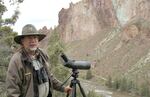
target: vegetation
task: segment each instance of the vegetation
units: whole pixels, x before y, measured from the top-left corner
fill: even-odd
[[[5,12],[7,12],[8,8],[7,10],[8,5],[7,7],[6,4],[5,0],[0,0],[0,27],[4,26],[5,25],[9,26],[7,25],[11,26],[9,25],[14,25],[18,18],[19,12],[19,10],[17,8],[19,5],[19,4],[23,2],[23,0],[9,0],[9,2],[10,6],[14,6],[17,5],[17,6],[14,12],[15,13],[11,14],[13,15],[8,18],[3,19],[2,17]]]
[[[135,94],[139,96],[146,97],[150,97],[150,86],[148,81],[143,82],[140,86],[138,83],[136,83],[133,81],[125,77],[115,78],[113,82],[111,77],[110,76],[106,83],[107,86],[113,89],[121,91],[130,93]]]
[[[107,87],[112,88],[112,78],[109,74],[108,79],[105,84],[107,85],[105,86],[109,86]]]
[[[4,86],[5,78],[8,64],[11,56],[13,52],[13,48],[17,46],[14,42],[13,39],[14,36],[18,34],[12,30],[11,26],[14,25],[18,18],[19,12],[17,8],[16,9],[12,15],[8,18],[3,18],[4,13],[8,10],[6,5],[4,1],[5,0],[0,0],[0,45],[1,43],[0,50],[0,97],[6,97],[6,94]],[[10,7],[11,6],[13,6],[18,5],[24,1],[22,0],[9,0]]]
[[[69,73],[68,69],[67,69],[64,67],[63,66],[61,61],[60,60],[60,55],[65,49],[65,47],[59,36],[58,31],[57,33],[54,29],[54,32],[52,32],[48,46],[48,54],[50,58],[51,68],[52,68],[52,72],[54,72],[54,75],[55,73],[57,78],[58,76],[59,80],[65,80],[65,77],[66,79],[68,73]]]
[[[143,83],[140,87],[140,95],[143,97],[150,97],[150,87],[148,82]]]
[[[60,53],[61,53],[65,51],[65,46],[63,42],[61,40],[59,36],[59,33],[54,30],[54,32],[52,32],[48,46],[49,46],[48,48],[48,52],[50,59],[51,63],[52,71],[57,78],[58,79],[62,81],[64,81],[68,78],[66,77],[69,77],[69,69],[63,66],[62,63],[59,58]],[[53,96],[56,97],[65,97],[65,94],[63,93],[59,93],[61,92],[54,91],[54,92]],[[101,97],[99,96],[93,91],[89,91],[89,93],[85,95],[87,95],[87,97]],[[91,70],[89,70],[88,69],[87,74],[86,78],[91,80],[92,76]],[[78,86],[77,89],[77,97],[82,97],[81,91],[80,93]],[[69,84],[68,82],[67,84]]]
[[[88,70],[86,74],[86,79],[88,80],[92,78],[93,77],[92,72],[91,70]]]
[[[51,70],[56,77],[58,79],[63,82],[64,81],[66,80],[69,75],[69,70],[62,65],[62,63],[59,58],[60,54],[65,50],[65,47],[59,36],[59,33],[54,30],[51,35],[50,38],[48,46],[48,54],[50,58],[51,68]],[[64,97],[65,95],[59,92],[54,92],[54,97]]]
[[[0,0],[0,45],[1,43],[0,50],[0,97],[6,97],[6,92],[5,94],[6,89],[4,87],[5,78],[8,64],[11,56],[13,53],[13,49],[18,45],[14,43],[13,38],[13,37],[17,35],[17,33],[12,30],[11,26],[14,25],[18,18],[19,12],[16,6],[16,10],[14,12],[14,14],[8,18],[3,19],[3,14],[7,11],[7,7],[4,2],[4,0]],[[51,68],[50,68],[53,73],[59,80],[63,82],[69,75],[69,69],[63,66],[62,63],[59,58],[60,53],[65,51],[65,46],[61,40],[60,41],[59,33],[54,30],[51,35],[50,40],[48,46],[48,54],[50,58]],[[106,83],[107,86],[115,90],[120,91],[136,94],[142,97],[150,97],[150,82],[145,80],[139,84],[134,80],[132,80],[127,77],[119,77],[114,78],[110,76],[109,75],[108,80]],[[112,34],[110,35],[109,33],[105,40],[99,43],[101,43],[100,46],[96,47],[98,48],[96,52],[98,52],[96,55],[97,55],[95,59],[98,59],[103,57],[104,56],[100,56],[105,53],[105,50],[109,51],[113,50],[108,48],[115,45],[111,42],[114,42],[112,38],[115,38],[116,35],[117,37],[117,33],[114,31],[110,33]],[[139,29],[141,34],[143,33],[142,30],[144,30],[147,37],[149,37],[149,33],[148,32],[150,31],[149,27],[149,23],[145,23],[145,21],[141,20],[137,22],[131,21],[131,25],[128,26],[134,25]],[[23,2],[25,0],[8,0],[11,2],[9,2],[11,6],[16,5]],[[93,77],[92,74],[91,70],[88,70],[86,74],[86,79],[90,79]],[[87,95],[89,96],[87,97],[98,97],[96,93],[94,91],[90,91]],[[62,93],[56,92],[54,93],[54,97],[62,97],[66,96]],[[131,59],[129,56],[129,62],[133,61],[134,57],[136,60],[134,61],[139,61],[139,58],[142,56],[136,57],[137,56],[133,57],[131,55]],[[133,46],[138,48],[140,46],[134,46],[135,44],[139,44],[137,43],[127,46],[126,48],[130,48],[129,46],[133,47]],[[92,50],[94,46],[97,45],[95,41],[93,41],[92,45],[88,47],[92,47]],[[98,40],[95,39],[99,39],[100,35],[95,35],[99,38],[94,38],[97,42]],[[142,37],[141,43],[144,44],[144,37]],[[90,59],[94,58],[88,54],[88,58]],[[79,94],[78,92],[78,97],[82,97],[80,92]],[[82,52],[82,45],[80,42],[81,47],[80,52],[81,51]],[[90,44],[91,40],[90,41],[88,44],[86,42],[86,46]],[[125,49],[128,51],[135,51],[130,49],[131,50]],[[118,40],[121,38],[116,38],[116,41]],[[74,46],[74,47],[78,49],[79,47]],[[99,51],[101,51],[101,54],[99,55]],[[138,68],[134,68],[136,69],[132,69],[133,71]],[[98,65],[96,68],[100,69],[99,68]],[[107,56],[109,53],[110,52],[107,52]],[[110,53],[113,55],[113,54],[111,51]],[[84,50],[86,49],[88,48],[84,48]],[[149,57],[146,58],[146,59],[147,60]],[[119,59],[117,58],[117,60],[121,60]],[[115,61],[118,62],[119,64],[119,61]],[[119,44],[118,48],[120,46]],[[130,56],[130,54],[127,55]],[[104,59],[106,59],[105,56]],[[100,61],[103,62],[103,60]],[[144,59],[143,62],[145,62]],[[146,73],[142,74],[145,75],[145,74]],[[99,33],[102,34],[104,33]],[[125,48],[124,44],[123,45]],[[117,51],[118,47],[116,50]],[[81,53],[82,54],[83,56],[83,53]]]
[[[19,12],[16,7],[16,11],[15,9],[14,14],[8,18],[3,18],[3,14],[7,11],[7,6],[5,4],[4,0],[0,0],[0,45],[1,43],[0,50],[0,72],[1,70],[0,76],[0,80],[3,81],[4,81],[5,77],[6,68],[8,65],[8,64],[10,57],[11,53],[12,55],[12,50],[16,45],[13,40],[13,37],[18,34],[12,30],[14,29],[11,28],[11,25],[14,25],[18,18]],[[18,5],[18,4],[23,2],[23,0],[11,0],[9,1],[10,5],[14,6],[12,5]]]

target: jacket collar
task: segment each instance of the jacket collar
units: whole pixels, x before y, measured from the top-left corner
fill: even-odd
[[[22,48],[21,53],[22,54],[21,59],[24,63],[25,62],[32,64],[32,60],[27,52],[24,48]],[[44,61],[44,60],[41,53],[40,49],[39,48],[36,50],[36,53],[35,56],[36,54],[36,58],[39,62],[43,63]]]

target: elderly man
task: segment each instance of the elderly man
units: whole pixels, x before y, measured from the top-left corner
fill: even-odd
[[[44,34],[40,34],[32,24],[28,24],[24,26],[22,30],[22,35],[19,35],[14,38],[14,41],[19,44],[20,44],[21,48],[19,51],[14,54],[10,61],[7,73],[6,81],[6,85],[8,94],[8,97],[52,97],[52,90],[54,89],[59,91],[68,93],[71,89],[69,86],[65,87],[61,86],[61,83],[49,72],[48,67],[48,58],[47,54],[42,51],[42,50],[38,48],[39,44],[39,40],[40,42],[45,36]]]

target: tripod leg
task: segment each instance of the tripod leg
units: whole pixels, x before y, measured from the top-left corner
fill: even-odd
[[[72,90],[72,97],[76,97],[76,83],[73,83]]]
[[[72,97],[76,97],[76,80],[72,80],[70,84],[70,86],[72,89]],[[69,97],[69,93],[67,93],[66,97]]]
[[[77,80],[77,83],[80,89],[81,93],[83,97],[86,97],[85,93],[81,85],[79,80]]]

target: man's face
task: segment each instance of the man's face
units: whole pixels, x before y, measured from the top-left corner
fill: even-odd
[[[34,51],[36,50],[39,44],[38,36],[25,36],[21,41],[24,48],[29,50]]]

